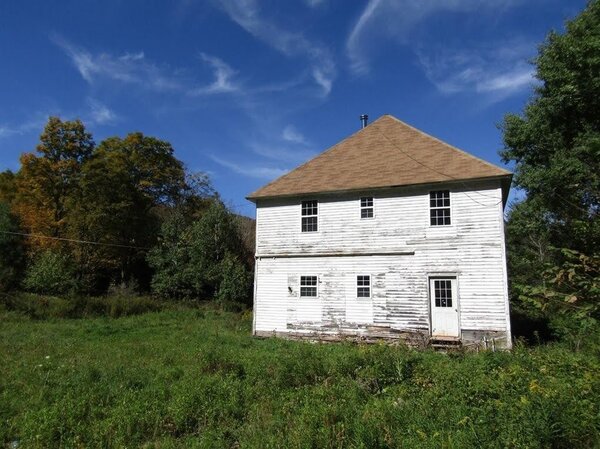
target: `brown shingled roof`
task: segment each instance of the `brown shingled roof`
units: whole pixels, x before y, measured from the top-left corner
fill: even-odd
[[[354,190],[400,186],[456,180],[463,180],[493,177],[509,177],[511,173],[443,142],[389,115],[384,115],[371,124],[355,133],[314,158],[249,195],[248,199],[253,200],[272,197]]]

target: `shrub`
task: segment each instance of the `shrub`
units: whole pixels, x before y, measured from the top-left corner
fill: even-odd
[[[151,284],[153,292],[160,295],[179,299],[184,298],[216,297],[221,303],[248,302],[249,290],[246,271],[241,260],[245,260],[246,250],[242,243],[234,217],[220,201],[215,200],[199,219],[193,222],[181,211],[175,211],[164,221],[161,230],[159,243],[148,253],[147,260],[154,272]],[[234,285],[236,280],[240,281],[240,285]]]
[[[158,300],[145,296],[133,296],[129,297],[123,296],[108,296],[96,298],[94,299],[105,307],[100,309],[101,311],[101,315],[116,318],[126,316],[138,315],[150,312],[159,311],[164,309],[164,304]],[[86,315],[92,315],[90,309],[86,308]]]
[[[67,297],[47,296],[30,293],[17,293],[0,297],[5,309],[22,313],[33,319],[68,318],[79,318],[101,316],[116,318],[164,310],[167,304],[151,297],[143,296],[127,296],[119,295],[94,297],[72,296]]]
[[[76,271],[74,266],[67,255],[48,250],[39,254],[33,261],[27,270],[24,282],[24,287],[29,291],[42,294],[59,295],[76,292],[78,288],[78,283],[76,279]]]
[[[249,304],[251,297],[252,279],[250,274],[242,263],[234,256],[228,253],[220,265],[221,280],[216,294],[216,298],[219,303],[224,306],[235,304]]]
[[[176,210],[167,217],[161,227],[159,243],[148,252],[147,259],[149,266],[155,271],[151,281],[151,287],[154,293],[162,296],[180,299],[196,296],[196,291],[193,280],[194,276],[194,270],[190,263],[189,246],[189,218],[181,211]]]
[[[17,293],[3,296],[4,304],[6,309],[21,313],[33,319],[62,318],[74,318],[76,313],[77,305],[74,298],[65,298],[50,296],[45,296],[29,293]]]

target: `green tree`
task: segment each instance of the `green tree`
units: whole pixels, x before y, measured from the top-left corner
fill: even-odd
[[[580,15],[566,24],[566,30],[562,35],[552,31],[540,48],[535,62],[538,85],[533,96],[521,115],[511,114],[506,116],[502,125],[505,148],[501,153],[504,160],[515,164],[515,185],[526,193],[526,199],[511,210],[508,226],[509,260],[513,297],[536,300],[540,296],[525,294],[526,289],[548,287],[556,277],[552,268],[561,267],[570,260],[566,255],[573,251],[595,259],[600,250],[600,152],[600,45],[600,1],[591,1]],[[562,283],[561,292],[567,294],[568,284]],[[566,249],[554,252],[553,247]]]
[[[129,133],[125,138],[113,137],[105,140],[98,146],[98,154],[111,159],[111,163],[119,166],[121,170],[125,170],[129,181],[128,185],[149,199],[151,205],[165,204],[170,206],[176,204],[188,187],[185,177],[185,172],[182,162],[174,157],[174,150],[170,143],[153,137],[145,136],[141,132]]]
[[[151,285],[154,292],[164,297],[177,298],[192,298],[197,297],[203,293],[196,288],[200,283],[199,279],[203,275],[191,264],[190,247],[190,237],[191,217],[178,208],[168,215],[162,224],[158,243],[148,253],[148,262],[154,271]]]
[[[225,260],[227,254],[237,255],[243,248],[238,229],[233,216],[221,201],[214,201],[200,219],[192,225],[190,233],[191,243],[190,254],[191,264],[198,269],[202,276],[196,289],[206,292],[210,297],[214,296],[222,279],[221,263]]]
[[[37,254],[31,263],[27,270],[23,284],[26,289],[35,293],[55,295],[61,295],[76,292],[80,286],[77,281],[76,268],[68,254],[53,250],[46,250]]]
[[[200,218],[190,223],[190,217],[179,211],[173,213],[163,224],[158,245],[151,250],[147,258],[154,271],[152,286],[155,292],[164,295],[180,297],[212,298],[216,296],[224,276],[224,262],[230,269],[231,278],[238,275],[234,271],[237,267],[230,267],[231,263],[225,262],[228,258],[245,267],[242,262],[238,262],[244,254],[244,249],[234,217],[221,201],[213,199],[209,208],[203,212]]]
[[[538,309],[552,317],[551,324],[557,334],[569,341],[578,349],[584,341],[592,340],[600,315],[600,256],[588,256],[573,250],[563,249],[552,252],[560,252],[562,262],[558,264],[547,264],[547,269],[543,272],[544,282],[537,285],[521,285],[517,287],[520,299],[528,304],[534,309]]]
[[[172,207],[179,202],[188,188],[182,163],[174,157],[174,151],[169,143],[138,133],[132,133],[123,138],[113,137],[101,142],[91,158],[83,165],[77,194],[72,197],[69,234],[74,238],[102,243],[94,246],[78,246],[73,249],[74,255],[82,270],[85,283],[93,289],[102,289],[103,284],[111,281],[119,285],[125,285],[133,282],[142,286],[149,283],[149,268],[146,263],[147,249],[155,244],[160,225],[159,214],[160,207]]]
[[[17,234],[20,230],[16,218],[11,213],[8,206],[4,203],[0,203],[0,292],[9,290],[18,286],[24,263],[24,256],[23,237]]]
[[[246,266],[236,257],[228,252],[219,266],[221,277],[215,297],[218,302],[225,308],[238,305],[247,305],[251,304],[252,292],[252,277]]]

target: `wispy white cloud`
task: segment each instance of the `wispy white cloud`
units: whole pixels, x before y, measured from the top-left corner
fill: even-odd
[[[427,18],[441,12],[478,12],[505,9],[523,0],[374,0],[370,0],[354,25],[346,41],[346,50],[350,63],[351,69],[358,74],[366,74],[369,70],[369,57],[379,37],[393,38],[402,43],[406,43],[413,29]]]
[[[302,56],[310,62],[310,72],[314,82],[320,87],[322,96],[327,96],[330,92],[336,76],[336,69],[331,52],[323,45],[310,41],[306,36],[299,32],[292,32],[269,21],[262,16],[258,3],[254,0],[222,0],[216,4],[235,22],[250,34],[288,57]]]
[[[282,136],[283,140],[294,143],[302,144],[306,144],[308,143],[304,135],[297,130],[293,125],[288,125],[283,129]]]
[[[143,52],[133,53],[128,53],[118,56],[107,53],[94,54],[71,43],[62,37],[54,35],[52,39],[69,57],[80,74],[90,85],[102,80],[113,80],[125,83],[136,84],[152,90],[160,91],[179,90],[183,88],[183,80],[179,78],[169,71],[168,67],[161,67],[147,60]]]
[[[37,116],[36,113],[36,117],[28,120],[21,123],[13,124],[10,123],[0,124],[0,138],[5,138],[17,135],[23,135],[31,133],[35,131],[41,132],[42,129],[47,118],[46,116]]]
[[[514,70],[500,74],[494,75],[486,79],[482,79],[478,80],[476,85],[478,90],[484,92],[499,92],[510,93],[530,87],[535,81],[533,69],[529,66],[517,66]]]
[[[126,61],[139,61],[144,59],[145,55],[143,51],[141,51],[137,53],[126,53],[118,58],[121,60]]]
[[[95,124],[99,124],[101,125],[114,123],[117,119],[117,114],[105,105],[97,100],[92,98],[88,98],[87,102],[89,107],[89,122]]]
[[[534,43],[513,38],[507,42],[499,41],[488,43],[460,41],[460,48],[447,41],[442,45],[432,42],[418,32],[419,26],[430,17],[440,13],[473,13],[481,14],[487,12],[499,13],[504,9],[512,7],[524,0],[369,0],[346,40],[346,50],[353,72],[360,75],[369,73],[370,54],[381,39],[392,39],[401,45],[408,45],[415,51],[420,65],[427,77],[441,93],[446,94],[465,92],[473,92],[486,95],[487,100],[497,101],[530,86],[533,81],[533,68],[527,61],[535,54],[536,47]]]
[[[284,174],[289,170],[262,166],[240,165],[223,159],[213,155],[211,159],[218,164],[235,172],[244,176],[262,179],[274,179]]]
[[[63,120],[75,120],[81,118],[85,125],[108,125],[113,124],[119,120],[119,116],[111,109],[101,102],[94,98],[87,98],[81,108],[75,111],[66,111],[56,108],[42,110],[35,112],[28,118],[19,123],[8,123],[0,124],[0,139],[15,136],[36,134],[40,134],[43,130],[50,116],[55,116],[59,117]]]
[[[20,121],[15,121],[3,123],[0,123],[0,138],[6,138],[16,136],[35,134],[40,134],[43,130],[50,116],[57,116],[62,117],[66,115],[60,108],[55,106],[43,109],[32,112],[29,116],[25,117]]]
[[[141,88],[161,92],[174,92],[192,95],[206,95],[230,93],[240,90],[240,86],[233,81],[236,72],[220,58],[204,53],[200,53],[200,59],[212,69],[214,79],[210,84],[198,86],[198,82],[190,75],[189,71],[171,68],[167,65],[160,65],[148,60],[143,52],[131,53],[126,53],[122,55],[114,55],[106,52],[94,54],[69,42],[60,36],[52,36],[53,40],[69,57],[83,79],[92,85],[103,80],[107,80],[136,85]]]
[[[316,83],[321,87],[323,95],[326,96],[331,92],[333,85],[333,79],[329,75],[329,70],[325,67],[313,67],[312,75]]]
[[[305,3],[311,8],[316,8],[322,6],[325,2],[326,4],[326,0],[305,0]]]
[[[287,80],[279,82],[276,81],[255,87],[247,89],[247,92],[252,94],[273,93],[287,92],[298,87],[302,84],[306,82],[307,78],[306,74],[301,74],[294,78]]]
[[[219,58],[202,53],[200,55],[202,60],[210,66],[214,72],[214,81],[210,84],[206,86],[193,89],[189,92],[192,95],[205,95],[236,92],[240,87],[231,80],[236,73],[229,65]]]
[[[351,64],[351,68],[358,73],[366,73],[368,70],[368,62],[365,55],[364,55],[362,38],[364,30],[372,21],[376,14],[383,0],[370,0],[350,33],[346,43],[346,48]]]
[[[316,153],[303,148],[291,148],[287,146],[274,144],[275,145],[271,145],[255,143],[250,145],[250,149],[255,153],[266,158],[278,161],[282,161],[295,164],[305,161],[315,156]]]
[[[529,87],[534,83],[534,69],[527,61],[535,51],[535,45],[512,41],[499,44],[490,45],[486,48],[456,49],[445,47],[437,50],[417,51],[419,61],[427,77],[442,94],[452,94],[468,91],[491,95],[497,100]]]
[[[317,154],[310,148],[311,144],[306,137],[291,124],[286,125],[279,136],[274,129],[279,128],[275,122],[267,125],[263,122],[259,121],[256,125],[257,133],[262,136],[248,142],[247,138],[241,145],[248,148],[255,154],[274,161],[284,162],[287,164],[296,165],[309,159]]]

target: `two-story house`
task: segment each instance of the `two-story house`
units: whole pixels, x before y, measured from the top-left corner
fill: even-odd
[[[359,131],[307,162],[251,194],[248,199],[256,203],[256,260],[253,334],[260,336],[321,337],[336,338],[342,336],[431,339],[493,344],[498,347],[511,347],[503,211],[510,187],[511,173],[449,145],[387,114]]]

